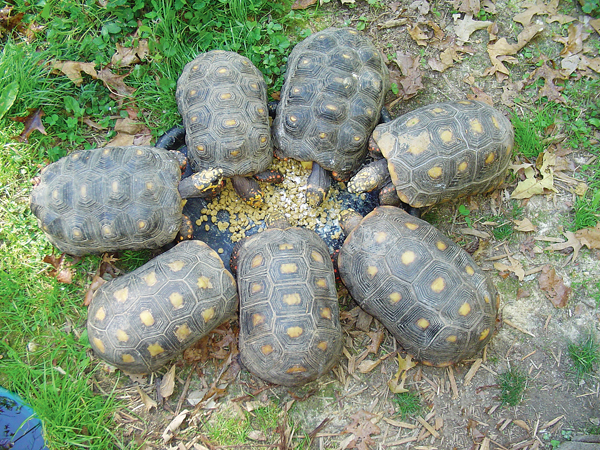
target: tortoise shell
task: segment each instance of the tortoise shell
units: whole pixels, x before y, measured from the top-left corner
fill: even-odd
[[[208,333],[235,313],[238,299],[235,280],[230,272],[226,270],[218,254],[203,242],[195,240],[182,242],[129,274],[114,279],[100,287],[95,293],[88,310],[88,338],[96,354],[105,361],[129,373],[149,373],[157,370],[172,358]]]
[[[312,35],[295,46],[288,59],[287,70],[273,128],[274,143],[278,157],[317,162],[323,168],[333,172],[334,179],[345,180],[360,166],[366,154],[369,136],[377,123],[389,85],[389,73],[382,55],[366,36],[353,29],[329,28]]]
[[[170,151],[150,147],[109,147],[75,152],[44,168],[41,173],[39,184],[33,189],[30,199],[30,207],[47,237],[60,251],[73,255],[79,255],[129,249],[155,249],[173,241],[181,225],[183,204],[178,189],[181,174],[178,162]]]
[[[233,52],[214,50],[200,55],[186,65],[177,83],[176,99],[186,132],[186,141],[190,163],[193,170],[199,172],[209,169],[222,169],[224,177],[231,177],[235,175],[248,176],[264,171],[272,161],[273,156],[267,102],[266,84],[262,74],[249,59]]]
[[[379,320],[414,358],[428,365],[445,366],[474,356],[490,341],[495,327],[499,298],[494,286],[466,252],[428,223],[392,206],[380,206],[368,214],[348,236],[339,254],[338,262],[341,279],[356,302],[367,312]]]
[[[416,109],[389,122],[377,126],[373,133],[373,138],[387,161],[391,179],[401,200],[414,207],[424,207],[459,197],[488,192],[498,187],[504,181],[512,153],[514,131],[510,121],[496,109],[480,101],[459,101],[433,104]]]
[[[266,381],[287,386],[298,386],[314,380],[329,370],[340,358],[342,346],[342,338],[334,270],[327,246],[315,232],[300,228],[269,228],[263,232],[245,239],[236,251],[235,261],[240,301],[240,326],[239,345],[241,360],[249,371]]]

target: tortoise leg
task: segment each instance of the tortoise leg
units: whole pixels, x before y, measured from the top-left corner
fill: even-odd
[[[312,163],[312,171],[307,180],[307,186],[306,199],[308,204],[312,207],[318,207],[324,200],[331,184],[331,178],[325,169],[315,162]]]
[[[403,203],[398,196],[395,186],[390,182],[381,188],[379,195],[379,201],[381,205],[387,205],[391,206],[402,207]]]
[[[380,159],[369,164],[359,171],[348,183],[347,189],[351,193],[355,193],[370,192],[390,182],[390,176],[386,159]]]
[[[258,173],[252,176],[257,180],[270,183],[277,184],[283,182],[283,175],[279,171],[272,169],[268,170]]]
[[[176,237],[176,241],[179,242],[186,240],[190,240],[193,239],[193,225],[191,219],[186,215],[182,214],[182,220],[181,224],[180,229]]]
[[[277,108],[279,104],[279,101],[271,101],[267,103],[267,104],[269,116],[274,119],[276,115]]]
[[[240,176],[235,176],[231,178],[233,187],[238,195],[248,204],[253,207],[259,207],[263,205],[263,199],[264,195],[257,181],[253,178]]]
[[[154,146],[157,148],[161,148],[169,150],[175,150],[179,148],[184,145],[185,141],[185,129],[179,126],[175,126],[170,129],[161,136],[157,140]]]
[[[390,113],[388,109],[384,107],[383,107],[380,113],[380,123],[388,123],[392,121],[392,118]]]
[[[402,204],[402,208],[408,213],[413,216],[417,218],[421,218],[422,210],[421,208],[414,207],[410,205],[403,202],[401,202]]]
[[[198,173],[196,173],[182,180],[179,185],[179,191],[182,198],[199,197],[209,197],[219,191],[222,187],[222,169],[209,169]]]

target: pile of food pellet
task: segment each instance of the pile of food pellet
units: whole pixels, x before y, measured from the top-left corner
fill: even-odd
[[[209,203],[200,212],[201,216],[196,220],[196,226],[204,228],[208,233],[213,226],[224,232],[228,230],[231,234],[231,241],[236,242],[244,238],[247,231],[258,225],[258,233],[265,228],[264,221],[272,212],[283,212],[292,226],[304,227],[317,231],[338,223],[339,213],[343,208],[342,203],[338,196],[338,185],[334,184],[330,189],[326,200],[317,208],[309,207],[306,201],[306,183],[310,170],[304,167],[300,162],[293,160],[275,160],[270,168],[277,170],[284,176],[284,181],[278,185],[260,182],[264,195],[263,206],[254,208],[248,205],[235,193],[229,180],[220,195]],[[337,240],[340,236],[341,232],[338,225],[336,230],[331,237]],[[219,211],[226,211],[229,217],[228,221],[219,220],[224,216]]]

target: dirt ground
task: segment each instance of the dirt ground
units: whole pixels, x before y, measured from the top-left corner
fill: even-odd
[[[314,449],[520,449],[553,448],[552,440],[563,442],[600,423],[600,380],[597,372],[581,381],[574,376],[567,349],[568,343],[579,339],[587,332],[600,330],[600,311],[589,284],[600,279],[600,251],[582,248],[575,259],[573,250],[542,251],[551,244],[565,241],[564,228],[568,223],[575,195],[573,181],[556,180],[556,191],[516,203],[523,207],[522,218],[530,219],[537,229],[530,232],[517,232],[501,242],[494,238],[489,217],[508,216],[515,203],[509,198],[518,181],[512,175],[498,192],[433,208],[425,218],[433,216],[439,229],[470,251],[478,246],[472,257],[493,280],[501,296],[501,309],[497,332],[481,357],[450,368],[414,367],[408,371],[405,387],[421,396],[424,406],[419,416],[400,418],[387,383],[398,370],[397,354],[406,356],[387,332],[376,354],[364,352],[381,325],[362,314],[341,287],[345,349],[341,362],[331,373],[300,389],[269,386],[237,366],[233,341],[218,347],[230,351],[224,359],[195,360],[189,355],[178,363],[174,394],[147,413],[136,386],[140,386],[154,398],[159,379],[121,380],[120,397],[131,406],[117,416],[120,428],[148,448],[300,448],[300,437],[310,433]],[[487,29],[476,30],[465,45],[471,52],[457,52],[459,60],[443,72],[433,71],[427,60],[438,57],[455,37],[453,15],[458,7],[448,3],[381,1],[381,8],[370,8],[366,1],[357,0],[353,9],[334,0],[322,6],[325,13],[314,27],[350,25],[361,27],[390,59],[400,60],[402,55],[416,59],[421,79],[403,74],[394,62],[389,63],[401,91],[407,98],[415,85],[423,84],[412,98],[397,100],[391,95],[393,117],[433,101],[458,100],[470,95],[487,96],[507,115],[513,110],[520,113],[531,106],[526,91],[519,92],[525,102],[511,106],[511,81],[526,78],[526,64],[509,65],[512,77],[500,82],[494,75],[482,76],[491,63],[485,48],[491,38]],[[208,438],[205,425],[226,414],[239,415],[256,407],[276,403],[281,409],[280,427],[264,438],[259,437],[244,446],[220,447]],[[524,47],[558,64],[562,45],[552,40],[562,25],[546,22],[547,15],[535,15],[531,21],[544,29]],[[528,375],[523,400],[515,407],[501,405],[496,376],[514,367]],[[498,26],[497,35],[513,43],[523,27],[512,19],[526,8],[518,2],[497,1],[491,18]],[[545,265],[550,265],[573,291],[565,308],[555,308],[539,285],[539,277]],[[565,174],[575,178],[592,155],[564,147]],[[188,411],[167,445],[161,437],[168,424],[183,410]],[[522,281],[511,270],[498,270],[495,263],[511,266],[515,260],[523,265]],[[418,45],[407,31],[418,23],[422,29],[424,45]],[[586,22],[577,6],[559,4],[580,23]],[[474,229],[468,228],[463,215],[456,213],[460,204],[467,205]],[[378,366],[362,374],[360,362],[381,360]],[[237,323],[234,318],[214,340],[235,331]],[[194,392],[202,401],[194,406],[186,400]],[[561,144],[559,123],[554,142]],[[297,426],[286,426],[286,417]],[[599,39],[596,32],[587,41]],[[438,26],[444,37],[437,39]],[[468,231],[477,230],[479,239]],[[207,399],[206,392],[218,393]]]

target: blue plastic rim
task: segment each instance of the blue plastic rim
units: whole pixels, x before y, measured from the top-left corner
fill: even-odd
[[[47,450],[42,434],[42,424],[30,407],[26,405],[20,397],[0,387],[0,450],[12,449],[15,450]]]

